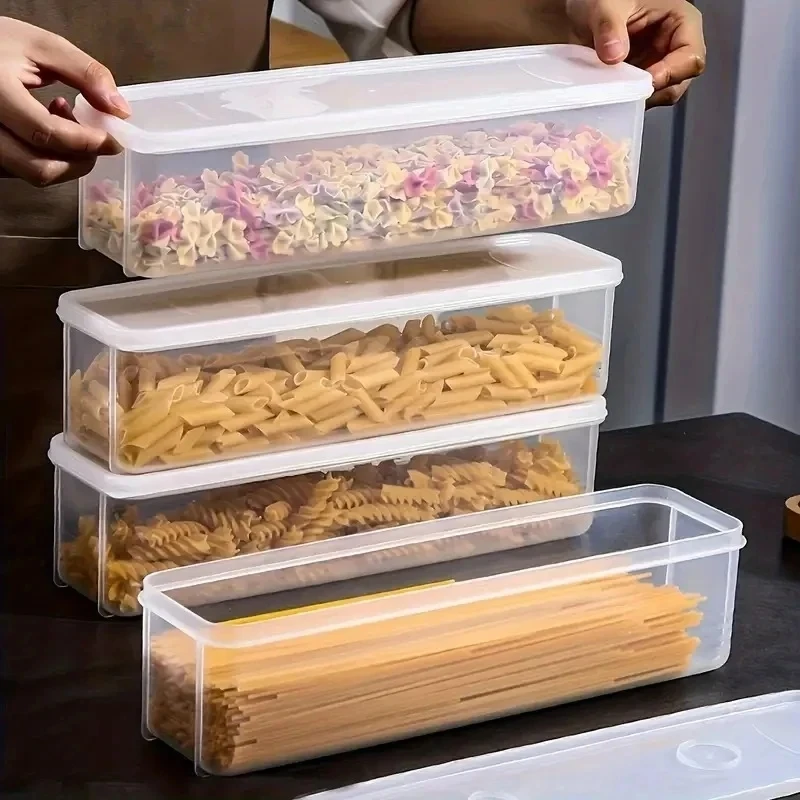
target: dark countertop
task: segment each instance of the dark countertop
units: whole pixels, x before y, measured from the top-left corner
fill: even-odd
[[[703,675],[317,761],[236,778],[196,778],[189,762],[158,742],[145,742],[140,735],[140,627],[138,621],[99,619],[91,603],[69,590],[58,590],[50,580],[52,550],[49,497],[42,498],[41,519],[13,520],[5,533],[0,686],[5,717],[0,732],[4,760],[0,780],[2,798],[90,798],[94,800],[213,799],[290,800],[309,793],[396,772],[672,712],[800,686],[800,546],[781,544],[783,500],[800,492],[800,438],[741,414],[607,433],[601,436],[597,486],[603,488],[648,482],[672,485],[743,520],[748,544],[742,553],[731,659],[721,670]]]

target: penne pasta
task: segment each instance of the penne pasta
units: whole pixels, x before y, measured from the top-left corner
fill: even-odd
[[[132,354],[118,353],[112,382],[107,351],[68,378],[65,419],[69,437],[121,470],[137,470],[139,450],[150,448],[153,432],[172,431],[170,419],[181,421],[184,438],[194,429],[201,430],[182,444],[177,456],[211,451],[213,458],[268,449],[324,435],[330,424],[356,432],[384,425],[394,431],[400,419],[411,425],[427,416],[445,421],[447,408],[455,421],[467,405],[480,402],[488,415],[498,410],[498,401],[517,411],[527,406],[568,402],[597,392],[596,375],[603,365],[603,345],[569,323],[560,308],[537,312],[529,305],[521,303],[485,310],[479,315],[426,316],[406,321],[402,328],[387,321],[363,331],[353,327],[328,337],[245,344],[239,351]],[[226,433],[240,433],[251,445],[231,436],[223,454],[216,446]],[[175,462],[156,455],[148,470]],[[130,446],[138,440],[146,446]]]

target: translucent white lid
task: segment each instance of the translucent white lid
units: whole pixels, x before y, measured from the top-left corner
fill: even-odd
[[[521,113],[597,106],[646,98],[653,91],[649,73],[629,65],[603,66],[592,50],[572,45],[553,45],[371,61],[129,86],[121,90],[134,111],[128,122],[106,116],[93,109],[79,96],[74,113],[80,122],[103,126],[125,147],[141,153],[166,153],[270,143],[500,117]]]
[[[160,471],[155,473],[130,475],[112,473],[95,461],[68,446],[62,433],[52,439],[48,455],[51,462],[101,493],[114,498],[146,498],[220,487],[309,472],[341,469],[375,460],[396,459],[453,448],[476,446],[490,442],[537,435],[602,423],[606,416],[606,403],[601,396],[586,402],[560,407],[504,415],[488,419],[473,420],[362,439],[348,439],[343,441]]]
[[[515,302],[618,285],[623,276],[619,260],[553,234],[517,234],[481,239],[470,239],[415,250],[415,258],[358,263],[321,270],[273,274],[262,271],[245,273],[241,278],[220,277],[201,283],[191,278],[154,282],[137,282],[74,291],[61,295],[57,311],[61,320],[107,345],[135,353],[285,334],[320,325],[345,327],[369,321]]]
[[[314,795],[313,800],[532,800],[620,800],[627,797],[654,800],[770,800],[800,792],[800,691],[769,695],[692,710],[451,763]]]

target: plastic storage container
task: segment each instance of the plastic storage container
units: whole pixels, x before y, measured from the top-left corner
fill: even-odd
[[[590,49],[564,45],[417,57],[150,84],[121,89],[134,111],[128,122],[103,116],[79,97],[75,111],[79,121],[108,130],[125,149],[119,157],[103,159],[81,185],[81,246],[99,250],[122,265],[128,274],[150,277],[279,261],[330,260],[334,254],[526,229],[623,214],[633,206],[637,180],[645,98],[653,91],[650,75],[630,65],[604,66]]]
[[[614,291],[622,276],[619,261],[556,236],[526,234],[440,246],[426,258],[339,267],[317,272],[224,279],[201,285],[189,279],[106,287],[69,292],[60,298],[58,313],[65,325],[65,428],[69,444],[101,458],[113,471],[135,473],[335,440],[381,435],[394,431],[578,401],[605,391]]]
[[[800,792],[800,691],[761,696],[660,717],[406,773],[344,789],[317,794],[308,800],[507,800],[618,800],[625,797],[659,800],[771,800]]]
[[[744,542],[739,521],[669,488],[644,486],[603,492],[366,534],[356,542],[325,542],[287,553],[274,552],[147,576],[140,599],[144,610],[144,729],[194,760],[198,771],[232,774],[424,733],[612,691],[717,669],[729,654],[739,550]]]
[[[54,439],[49,456],[56,466],[55,555],[57,583],[70,585],[97,602],[100,614],[130,615],[139,613],[138,595],[145,574],[179,566],[413,522],[575,493],[593,488],[598,429],[606,413],[603,399],[566,408],[510,415],[487,422],[469,422],[357,442],[324,445],[224,463],[190,467],[149,475],[116,475],[68,447],[61,436]]]

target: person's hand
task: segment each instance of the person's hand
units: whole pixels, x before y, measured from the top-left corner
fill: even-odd
[[[566,0],[566,10],[572,30],[578,41],[593,46],[601,60],[610,64],[626,61],[649,71],[653,77],[654,93],[648,102],[650,106],[672,105],[682,97],[693,79],[704,71],[706,55],[701,13],[688,0]]]
[[[0,177],[15,176],[42,187],[74,179],[90,172],[98,156],[119,153],[119,146],[107,133],[81,125],[75,121],[70,104],[63,98],[56,98],[46,108],[29,91],[60,81],[80,91],[97,110],[125,118],[131,111],[118,92],[110,71],[62,37],[17,20],[0,16]]]

